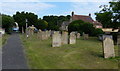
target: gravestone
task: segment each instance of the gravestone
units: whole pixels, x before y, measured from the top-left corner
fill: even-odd
[[[103,41],[103,48],[104,58],[106,58],[115,57],[114,46],[113,40],[110,38],[106,37]]]
[[[50,29],[48,32],[48,37],[50,37],[51,33]]]
[[[55,31],[51,31],[51,37],[52,37]]]
[[[28,27],[30,28],[30,34],[33,35],[34,33],[35,28],[33,24],[32,26]]]
[[[62,32],[62,44],[68,44],[68,32]]]
[[[113,36],[111,35],[103,35],[102,38],[103,41],[106,37],[107,38],[113,39]]]
[[[48,39],[48,31],[45,31],[45,39]]]
[[[120,47],[120,35],[118,35],[117,38],[117,43]]]
[[[60,32],[55,32],[52,36],[52,47],[60,47],[61,45],[61,34],[58,33]]]
[[[83,36],[84,40],[88,40],[89,35],[87,34],[83,34]]]
[[[41,36],[41,40],[45,40],[46,39],[45,32],[43,30],[40,34]]]
[[[75,44],[76,42],[76,37],[75,32],[72,32],[70,33],[69,44]]]
[[[41,32],[40,28],[37,34],[39,40],[40,39],[41,41],[41,34],[42,30]]]
[[[77,33],[76,35],[79,40],[80,37],[80,33]]]

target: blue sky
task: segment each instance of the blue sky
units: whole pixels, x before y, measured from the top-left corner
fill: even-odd
[[[5,1],[5,0],[4,1],[0,3],[1,9],[0,7],[0,12],[4,13],[5,14],[11,15],[11,16],[17,12],[15,11],[21,11],[19,12],[23,11],[32,12],[36,14],[41,18],[46,15],[71,15],[72,10],[73,12],[74,10],[75,14],[82,15],[88,15],[90,12],[92,15],[93,19],[95,19],[95,17],[94,13],[100,11],[100,10],[99,6],[101,5],[108,4],[109,0],[107,1],[96,2],[94,1],[86,1],[86,0],[78,2],[78,0],[77,1],[73,0],[75,1],[70,0],[73,2],[66,1],[68,2],[60,1],[56,2],[52,1],[54,2],[43,2],[37,1],[33,0],[35,1],[30,0],[29,2],[27,1],[28,2],[24,1],[26,2],[20,1],[20,2],[13,0],[9,1],[11,0],[6,1],[8,0]]]

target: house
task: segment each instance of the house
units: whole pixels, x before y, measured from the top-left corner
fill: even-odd
[[[64,31],[68,31],[68,26],[70,23],[70,21],[63,21],[63,23],[61,25],[60,30]]]
[[[93,20],[90,13],[88,16],[82,15],[75,15],[73,11],[72,13],[72,16],[70,20],[70,22],[77,20],[83,20],[81,21],[92,23],[95,28],[102,28],[102,24],[100,22],[96,21]]]
[[[83,20],[81,21],[92,23],[95,28],[102,28],[102,24],[100,22],[96,21],[93,20],[90,13],[88,16],[82,15],[75,15],[73,11],[72,14],[70,21],[64,21],[61,25],[60,30],[66,30],[67,32],[68,28],[68,26],[72,21],[79,20]]]

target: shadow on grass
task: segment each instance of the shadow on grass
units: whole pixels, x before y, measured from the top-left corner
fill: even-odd
[[[103,58],[104,58],[104,55],[100,53],[92,51],[90,51],[90,54],[96,57]]]

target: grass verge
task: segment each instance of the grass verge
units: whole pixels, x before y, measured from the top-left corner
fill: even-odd
[[[1,47],[5,44],[7,39],[8,39],[9,35],[8,34],[4,34],[1,38],[0,36],[0,45]]]

